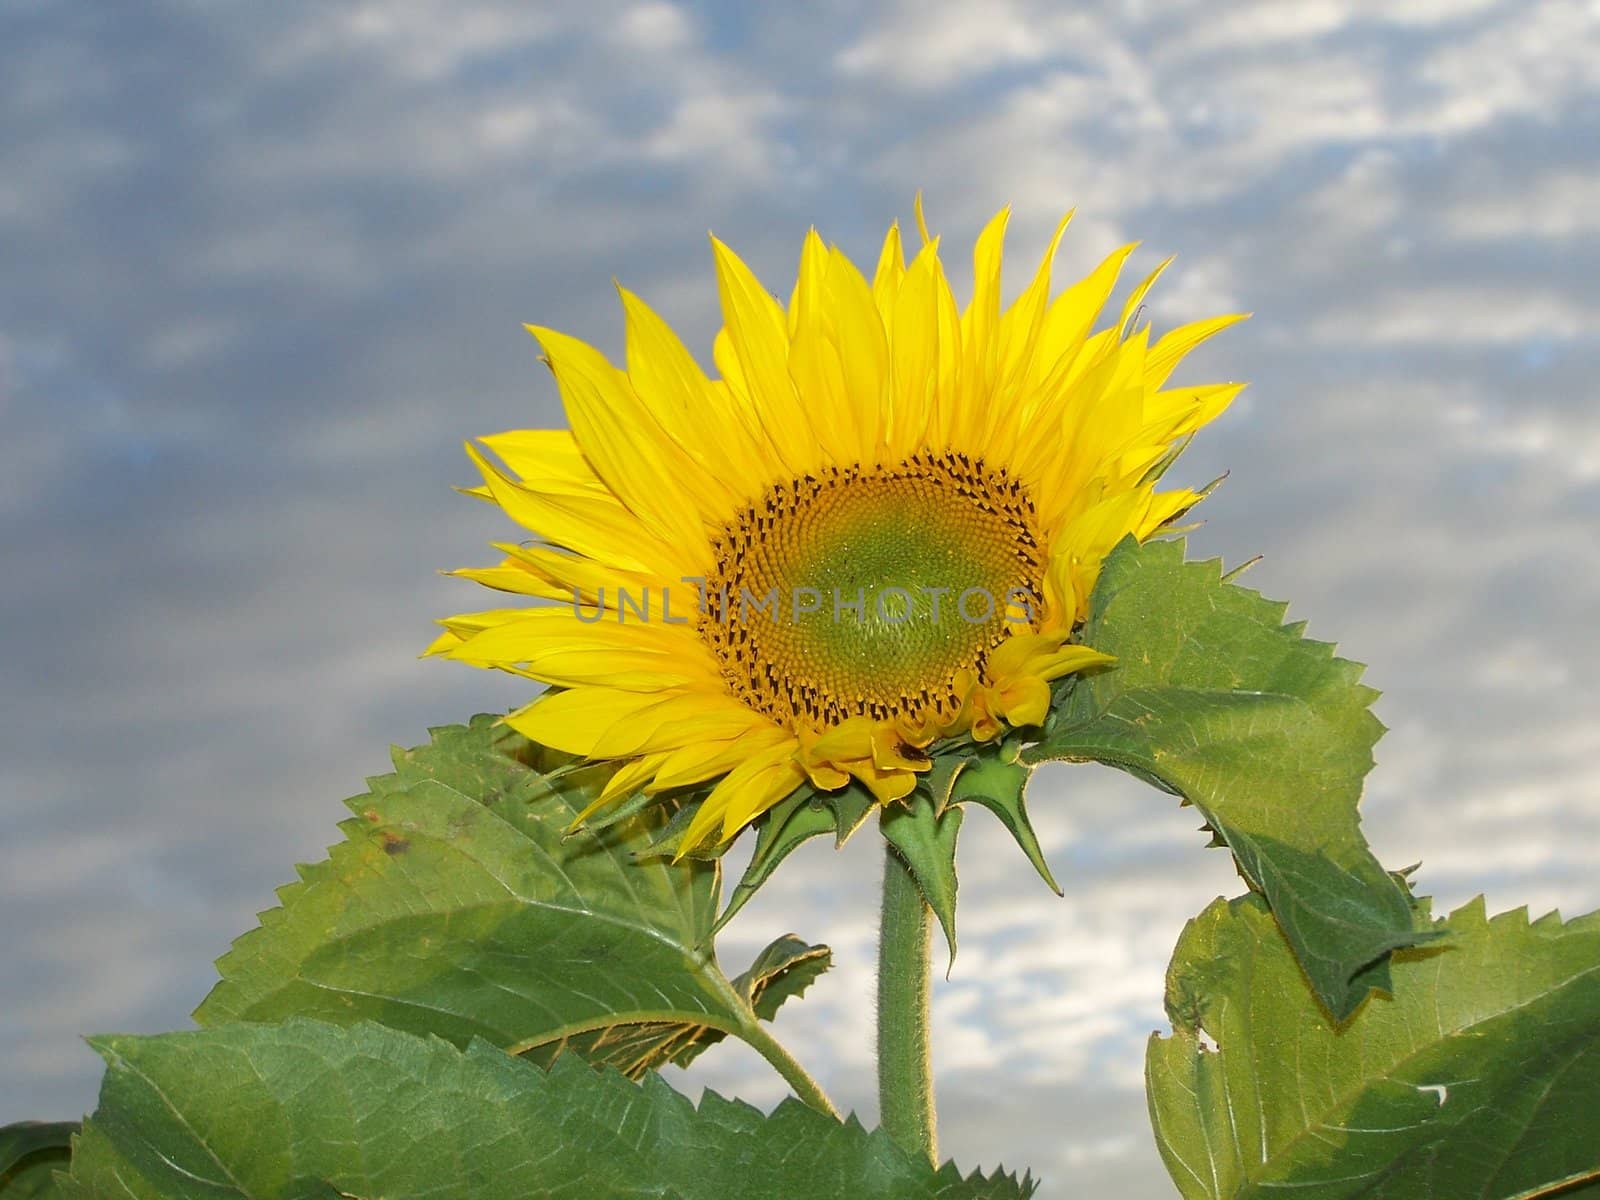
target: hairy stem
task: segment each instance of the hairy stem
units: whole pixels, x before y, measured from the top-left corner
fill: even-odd
[[[934,1104],[930,1042],[930,937],[932,914],[907,866],[894,849],[886,843],[878,971],[878,1077],[882,1128],[903,1148],[937,1165],[936,1117]]]
[[[840,1114],[820,1085],[793,1056],[765,1027],[759,1019],[753,1019],[741,1032],[742,1038],[767,1060],[787,1082],[798,1098],[808,1105],[839,1120]]]

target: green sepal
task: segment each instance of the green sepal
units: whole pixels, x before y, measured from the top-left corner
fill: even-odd
[[[811,806],[809,795],[798,791],[775,806],[755,822],[756,845],[745,871],[731,892],[726,906],[712,927],[712,934],[719,932],[767,880],[785,858],[808,839],[834,831],[834,819],[826,809]]]
[[[935,815],[941,815],[951,801],[957,778],[976,757],[976,753],[972,747],[964,746],[954,752],[941,753],[932,758],[929,769],[918,776],[917,787],[925,792],[932,798]]]
[[[570,829],[565,836],[574,837],[586,833],[598,834],[614,826],[628,821],[655,806],[667,802],[668,797],[661,793],[652,794],[639,791],[587,818]]]
[[[1178,441],[1151,466],[1139,480],[1140,487],[1153,485],[1161,479],[1187,448],[1196,434],[1190,433]]]
[[[636,860],[667,856],[681,857],[706,862],[719,861],[732,842],[702,842],[688,849],[681,849],[682,840],[706,799],[702,796],[683,803],[675,810],[654,840],[646,847],[633,853]]]
[[[819,793],[813,800],[813,804],[820,802],[834,816],[835,848],[842,848],[851,835],[862,825],[877,805],[877,801],[865,787],[856,782],[837,792]]]
[[[863,786],[853,782],[838,791],[824,792],[805,786],[782,801],[756,820],[756,844],[749,864],[730,894],[727,905],[712,928],[712,934],[719,932],[767,880],[780,863],[804,842],[821,835],[833,833],[837,847],[842,847],[873,809],[877,802]]]
[[[1014,757],[1015,750],[1009,758],[1003,745],[999,753],[968,756],[953,780],[947,804],[976,803],[987,809],[1000,820],[1046,885],[1059,896],[1064,894],[1046,862],[1026,809],[1024,792],[1034,770]]]
[[[958,882],[955,861],[956,844],[964,810],[952,803],[939,813],[931,796],[919,789],[911,793],[903,803],[884,806],[880,818],[880,826],[885,837],[900,855],[940,924],[946,939],[951,965],[956,955],[957,945],[955,920]]]
[[[1221,583],[1230,584],[1235,582],[1248,571],[1260,563],[1263,559],[1263,555],[1257,555],[1244,561],[1237,566],[1224,572],[1221,577]]]

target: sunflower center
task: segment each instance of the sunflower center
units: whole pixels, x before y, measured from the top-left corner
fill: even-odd
[[[1042,553],[1032,505],[1022,487],[1003,473],[955,453],[922,453],[896,466],[836,468],[777,486],[731,522],[716,544],[717,566],[708,578],[699,631],[716,653],[730,687],[750,706],[784,723],[801,718],[825,726],[859,714],[877,718],[951,716],[961,703],[956,676],[965,668],[981,674],[984,659],[1014,624],[1035,618],[1041,593]]]

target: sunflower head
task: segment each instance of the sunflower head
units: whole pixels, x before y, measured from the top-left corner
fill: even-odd
[[[1160,268],[1131,291],[1115,324],[1094,328],[1132,246],[1119,248],[1086,277],[1053,293],[1049,271],[1064,219],[1039,269],[1013,302],[1001,305],[1002,210],[977,239],[972,300],[959,309],[918,207],[922,246],[907,265],[897,228],[891,226],[871,279],[810,232],[787,306],[768,292],[732,250],[712,239],[723,318],[709,376],[659,316],[625,289],[626,365],[620,368],[583,342],[531,325],[556,377],[572,428],[503,432],[467,448],[484,479],[472,492],[498,505],[528,533],[497,566],[453,572],[532,602],[451,617],[429,652],[522,675],[551,689],[505,719],[536,742],[619,765],[597,808],[626,796],[697,788],[703,795],[674,845],[681,852],[719,843],[799,789],[832,794],[856,782],[884,806],[905,801],[937,755],[954,744],[983,744],[1045,721],[1058,680],[1110,660],[1073,639],[1102,560],[1118,541],[1166,530],[1201,494],[1156,487],[1184,440],[1226,408],[1242,384],[1168,387],[1168,375],[1191,348],[1240,317],[1228,315],[1180,327],[1153,343],[1134,318]]]

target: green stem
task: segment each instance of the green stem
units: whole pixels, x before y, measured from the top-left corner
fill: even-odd
[[[901,1147],[923,1157],[937,1167],[937,1146],[930,1043],[930,941],[932,914],[907,866],[894,849],[886,843],[878,971],[878,1073],[881,1124]]]
[[[820,1085],[758,1019],[753,1019],[741,1032],[742,1038],[767,1060],[792,1088],[798,1098],[808,1105],[836,1119],[840,1119],[840,1114]]]

